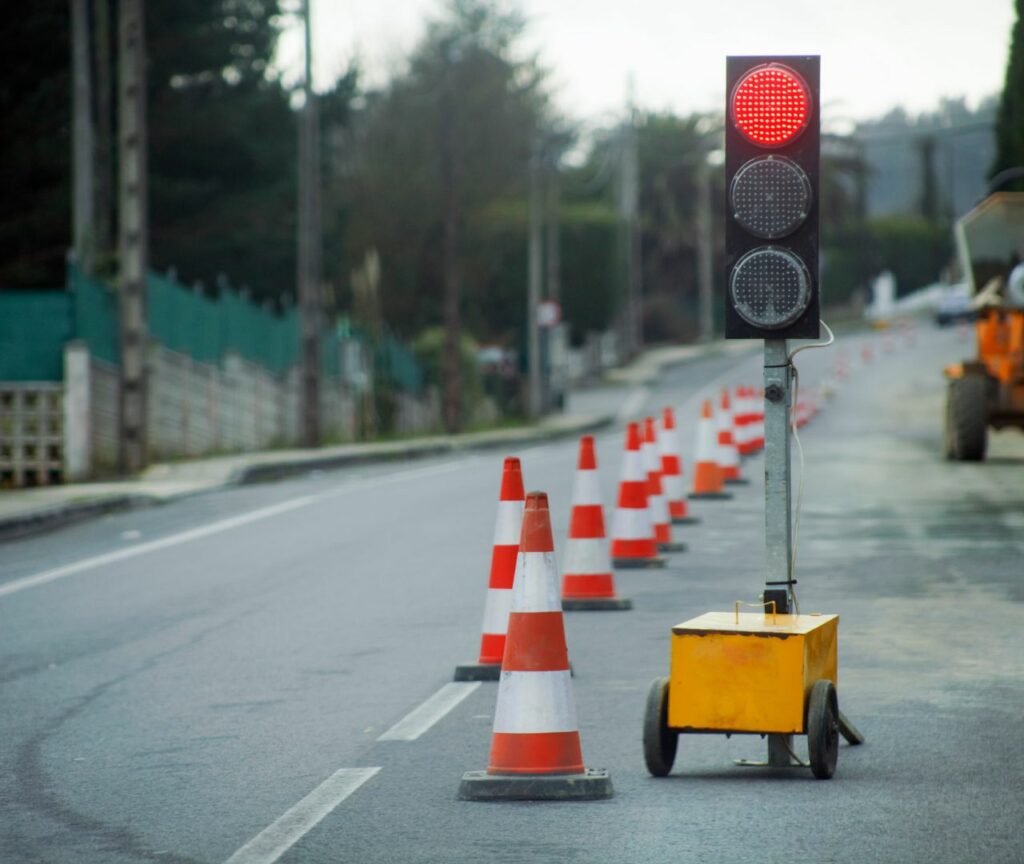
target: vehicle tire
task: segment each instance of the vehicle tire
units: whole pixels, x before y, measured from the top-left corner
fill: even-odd
[[[835,687],[831,681],[823,679],[814,683],[808,700],[806,726],[810,766],[816,779],[830,779],[834,774],[837,765],[839,732],[838,725],[838,705]]]
[[[679,733],[668,727],[668,678],[661,677],[654,680],[649,691],[646,703],[643,728],[643,747],[645,763],[650,773],[658,777],[665,777],[671,772],[677,749]]]
[[[946,458],[957,461],[980,461],[984,459],[987,445],[987,380],[983,375],[973,374],[950,381],[947,394],[946,427]]]

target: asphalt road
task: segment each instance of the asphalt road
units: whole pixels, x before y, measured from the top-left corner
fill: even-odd
[[[496,684],[446,689],[456,662],[475,658],[502,453],[492,453],[333,473],[213,494],[96,521],[0,547],[0,861],[7,862],[626,862],[654,861],[1019,862],[1024,860],[1024,435],[1000,433],[987,464],[948,464],[941,457],[941,367],[970,351],[957,332],[923,330],[914,346],[875,337],[841,339],[854,370],[801,437],[807,465],[798,562],[802,610],[840,613],[839,700],[868,740],[862,748],[841,747],[836,778],[815,782],[808,771],[734,768],[733,759],[764,754],[758,737],[683,736],[672,777],[648,777],[639,749],[643,701],[652,677],[667,674],[670,626],[684,619],[757,597],[762,587],[763,487],[759,457],[744,465],[751,482],[732,501],[695,507],[703,523],[676,530],[691,546],[663,571],[618,573],[617,590],[635,601],[631,612],[566,614],[585,762],[611,771],[616,797],[604,802],[485,804],[455,800],[461,774],[486,767]],[[626,407],[653,409],[673,403],[681,415],[688,454],[700,394],[722,383],[758,383],[757,357],[706,360],[677,369]],[[576,444],[566,441],[522,451],[526,486],[550,492],[558,544],[566,529]],[[614,500],[623,436],[618,428],[597,439],[606,506]],[[807,389],[818,387],[838,352],[801,353],[799,363]],[[428,700],[448,699],[431,719],[403,724],[412,740],[377,740]],[[858,349],[870,338],[878,356],[865,366]]]

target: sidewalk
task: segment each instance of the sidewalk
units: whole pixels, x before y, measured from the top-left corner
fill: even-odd
[[[592,432],[616,422],[617,413],[631,392],[654,381],[663,370],[706,356],[743,349],[740,343],[717,343],[712,345],[657,348],[644,353],[628,366],[608,372],[605,385],[571,393],[566,412],[543,419],[538,425],[455,435],[437,435],[400,441],[357,443],[318,448],[262,451],[152,465],[135,479],[0,491],[0,542],[62,526],[108,513],[161,503],[230,486],[279,479],[318,470],[327,470],[356,465],[409,460],[444,454],[533,444]]]

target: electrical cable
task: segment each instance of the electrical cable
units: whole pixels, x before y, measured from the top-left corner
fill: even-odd
[[[797,410],[799,390],[799,372],[792,359],[803,350],[828,347],[835,342],[834,333],[822,319],[821,324],[828,334],[827,341],[808,344],[799,347],[788,355],[787,360],[791,368],[791,404],[790,425],[797,450],[799,462],[799,479],[794,510],[794,518],[789,566],[790,592],[793,598],[795,612],[799,615],[799,603],[795,586],[796,562],[805,474],[805,460],[797,424]]]

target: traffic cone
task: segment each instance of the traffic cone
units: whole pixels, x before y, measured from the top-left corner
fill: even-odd
[[[718,462],[718,428],[714,416],[711,400],[705,400],[702,407],[702,416],[698,422],[696,454],[694,459],[693,488],[688,497],[694,499],[722,500],[733,498],[732,494],[724,490],[722,472]]]
[[[733,436],[733,417],[728,387],[721,391],[720,404],[720,411],[718,415],[718,441],[720,453],[719,462],[722,469],[723,480],[726,484],[737,485],[747,484],[749,481],[741,476],[739,454]]]
[[[665,559],[658,556],[657,543],[648,503],[647,475],[643,460],[640,427],[635,423],[628,423],[626,441],[617,508],[613,515],[611,553],[614,567],[661,567],[665,565]]]
[[[504,462],[490,567],[489,584],[484,613],[479,660],[475,663],[466,663],[456,666],[454,681],[490,681],[499,679],[506,635],[523,513],[524,489],[520,460],[516,457],[507,457]]]
[[[493,727],[491,750],[487,770],[464,773],[458,794],[463,800],[554,800],[607,798],[614,794],[608,772],[584,769],[562,614],[558,603],[555,558],[547,496],[544,492],[531,492],[526,500],[512,602]]]
[[[734,390],[734,411],[733,415],[734,427],[734,438],[737,449],[741,457],[746,457],[752,455],[754,451],[753,439],[752,434],[754,417],[752,407],[752,388],[740,386]]]
[[[871,362],[873,358],[873,351],[871,345],[868,343],[863,343],[861,350],[861,356],[862,360],[865,365]]]
[[[674,414],[670,407],[664,407],[662,421],[659,431],[659,446],[662,462],[662,484],[667,499],[671,521],[675,524],[690,524],[700,522],[699,518],[691,515],[686,497],[683,464]]]
[[[644,436],[641,451],[647,476],[648,490],[648,505],[659,551],[685,551],[686,544],[672,540],[671,520],[667,500],[663,490],[661,469],[662,469],[661,457],[657,441],[656,421],[651,417],[647,417],[644,422]]]
[[[588,435],[581,437],[578,462],[573,484],[571,516],[563,569],[561,601],[564,611],[603,610],[627,610],[632,608],[632,600],[616,595],[604,524],[604,517],[598,478],[593,436]]]
[[[754,426],[753,441],[756,453],[763,450],[765,446],[765,428],[764,424],[765,420],[764,409],[764,388],[756,388],[753,393],[754,407],[755,405],[753,428]]]

